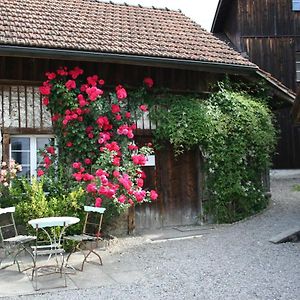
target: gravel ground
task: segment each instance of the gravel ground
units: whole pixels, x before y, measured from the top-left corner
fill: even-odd
[[[76,290],[59,290],[44,294],[19,297],[14,299],[132,299],[242,299],[284,299],[293,300],[300,299],[300,243],[288,243],[275,245],[267,241],[273,236],[285,230],[300,224],[300,192],[295,192],[291,189],[296,183],[300,183],[300,175],[298,179],[288,178],[280,178],[276,176],[271,181],[273,200],[270,206],[265,212],[247,220],[232,225],[218,228],[200,238],[153,243],[147,242],[145,238],[127,238],[112,246],[112,256],[117,256],[121,261],[125,261],[132,269],[143,270],[144,277],[135,282],[95,288]]]

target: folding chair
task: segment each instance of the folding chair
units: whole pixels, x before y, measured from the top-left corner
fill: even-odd
[[[18,255],[24,251],[29,254],[33,261],[33,255],[29,244],[37,238],[35,236],[25,235],[19,235],[17,229],[14,218],[15,207],[8,207],[6,208],[0,208],[0,243],[4,249],[4,257],[0,258],[0,270],[7,267],[10,265],[2,266],[2,262],[6,259],[10,258],[13,260],[13,264],[17,263],[18,269],[20,273],[21,271],[19,263],[17,259]]]
[[[82,271],[85,263],[90,255],[93,254],[99,258],[100,265],[102,265],[102,261],[101,257],[95,250],[99,245],[99,241],[103,239],[100,237],[101,225],[102,227],[103,214],[106,209],[104,208],[88,206],[83,206],[86,213],[82,234],[78,235],[68,236],[64,237],[64,239],[73,242],[73,246],[70,252],[67,257],[66,262],[68,266],[69,257],[78,250],[83,254],[83,260],[79,269],[72,267],[73,268]]]

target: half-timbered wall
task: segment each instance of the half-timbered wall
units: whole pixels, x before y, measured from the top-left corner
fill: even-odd
[[[19,85],[0,85],[0,103],[1,109],[0,122],[5,130],[9,128],[20,129],[20,131],[33,130],[40,131],[44,129],[47,130],[51,129],[52,125],[50,115],[42,104],[41,97],[38,87],[33,86]]]

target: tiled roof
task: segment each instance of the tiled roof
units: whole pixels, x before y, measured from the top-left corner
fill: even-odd
[[[198,25],[179,11],[171,10],[102,2],[95,0],[0,0],[0,46],[4,45],[73,50],[132,55],[167,58],[198,61],[255,67],[255,65]]]

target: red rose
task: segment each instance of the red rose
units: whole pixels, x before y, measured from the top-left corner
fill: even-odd
[[[65,85],[68,90],[75,89],[76,87],[76,82],[73,80],[68,80]]]
[[[86,165],[90,165],[92,163],[91,159],[87,158],[84,160],[84,161]]]
[[[111,111],[114,115],[115,114],[120,112],[120,106],[116,104],[112,104],[111,107]]]
[[[150,199],[152,200],[156,200],[158,197],[158,195],[156,191],[152,190],[150,192]]]
[[[118,85],[116,88],[116,94],[118,99],[121,100],[127,98],[127,93],[125,89],[124,89],[122,85]]]
[[[144,104],[139,106],[140,110],[145,112],[145,111],[149,110],[148,109],[147,105]]]
[[[98,198],[95,199],[95,207],[101,207],[102,203],[102,199],[98,197]]]
[[[152,87],[154,84],[154,82],[152,78],[148,77],[144,78],[144,81],[143,81],[145,85],[149,88],[153,88]]]
[[[50,147],[47,147],[46,151],[51,154],[53,154],[51,155],[55,154],[55,148],[52,146],[48,146]]]
[[[49,99],[48,98],[44,98],[43,101],[43,105],[48,106],[49,102]]]
[[[52,80],[56,78],[56,74],[53,72],[46,72],[45,75],[47,76],[48,80]]]
[[[38,177],[40,177],[44,175],[44,171],[40,169],[38,169],[37,174]]]

